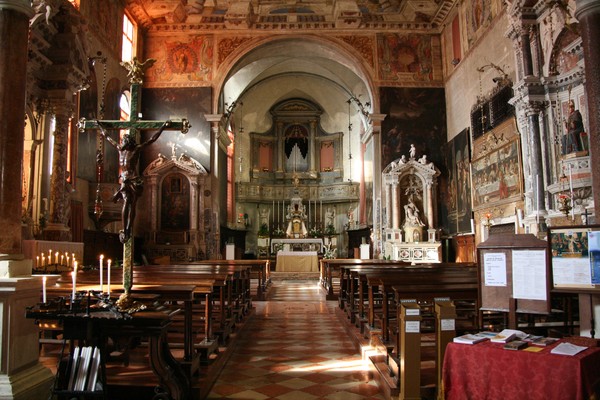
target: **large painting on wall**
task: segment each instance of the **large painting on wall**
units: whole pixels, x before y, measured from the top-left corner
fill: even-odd
[[[448,179],[446,185],[440,185],[440,191],[442,195],[444,226],[447,228],[448,234],[464,233],[470,233],[472,228],[471,223],[472,214],[471,193],[470,164],[470,154],[469,129],[466,128],[445,145],[445,165],[448,172]]]
[[[387,115],[382,124],[381,140],[382,144],[382,169],[405,154],[408,159],[410,146],[414,144],[417,150],[417,158],[426,154],[429,161],[433,162],[438,168],[443,169],[443,155],[440,150],[446,142],[445,101],[444,90],[435,88],[400,88],[384,87],[380,89],[381,99],[381,112]]]
[[[210,172],[210,147],[211,127],[204,115],[211,112],[210,104],[211,98],[211,88],[163,88],[161,89],[143,89],[142,106],[144,119],[159,120],[164,120],[176,118],[187,118],[192,126],[187,134],[173,131],[165,131],[153,146],[149,146],[142,159],[142,165],[145,166],[157,158],[159,153],[170,158],[174,152],[176,157],[180,157],[184,153],[200,163],[206,170]],[[148,139],[154,132],[149,131],[144,133],[144,140]]]
[[[476,210],[501,204],[520,200],[522,189],[522,174],[521,167],[519,142],[518,138],[514,138],[506,143],[472,162],[473,206]]]

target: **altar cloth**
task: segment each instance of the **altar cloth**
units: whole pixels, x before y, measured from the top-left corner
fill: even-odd
[[[276,272],[319,272],[317,252],[313,251],[280,251],[277,253],[276,268]]]

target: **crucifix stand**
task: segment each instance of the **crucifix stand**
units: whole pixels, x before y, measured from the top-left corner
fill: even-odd
[[[137,172],[141,149],[157,140],[164,130],[176,130],[186,134],[190,127],[188,120],[184,119],[180,121],[162,121],[142,120],[138,119],[140,108],[139,102],[143,80],[144,71],[156,61],[150,58],[141,64],[135,56],[131,62],[121,63],[128,71],[128,75],[130,79],[131,107],[129,120],[89,120],[81,119],[79,123],[80,132],[99,129],[106,140],[119,151],[120,176],[120,188],[113,198],[114,202],[123,199],[123,229],[120,233],[120,239],[123,244],[123,281],[124,291],[116,303],[120,311],[131,313],[145,308],[142,304],[132,300],[130,294],[133,283],[133,266],[134,242],[132,233],[137,199],[143,189],[143,179]],[[107,134],[108,130],[128,130],[119,144]],[[140,130],[158,130],[150,139],[140,144]]]

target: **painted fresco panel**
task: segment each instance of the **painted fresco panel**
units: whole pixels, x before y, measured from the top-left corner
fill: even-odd
[[[394,82],[401,81],[428,82],[433,80],[432,39],[430,35],[406,34],[389,33],[377,35],[378,66],[379,78],[384,81],[390,81]]]
[[[156,84],[175,86],[187,86],[196,85],[200,82],[210,82],[213,78],[213,59],[214,47],[212,35],[199,35],[189,38],[185,37],[180,40],[150,41],[146,53],[149,57],[157,60],[156,64],[147,72],[146,83],[150,86],[156,86]]]

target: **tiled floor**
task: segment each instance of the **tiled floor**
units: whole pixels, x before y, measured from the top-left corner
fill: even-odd
[[[316,280],[283,280],[274,282],[266,302],[254,302],[255,314],[249,319],[235,350],[209,394],[208,399],[249,399],[253,400],[272,399],[290,400],[315,399],[383,399],[375,382],[369,380],[368,361],[363,361],[335,315],[336,301],[325,301],[325,295]]]

